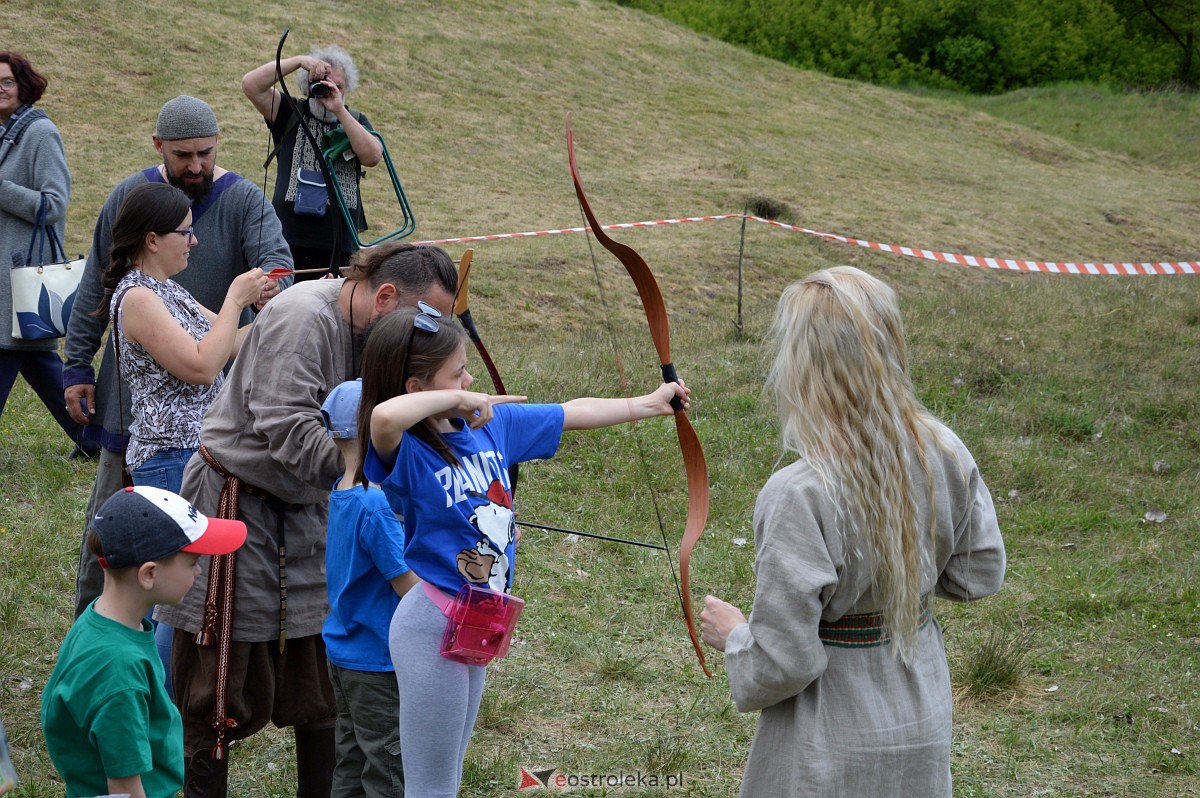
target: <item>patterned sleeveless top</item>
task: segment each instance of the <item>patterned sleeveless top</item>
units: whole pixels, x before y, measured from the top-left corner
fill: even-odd
[[[200,429],[204,414],[223,384],[224,375],[219,372],[212,385],[195,385],[178,379],[157,363],[141,345],[127,340],[122,327],[120,338],[120,378],[130,389],[132,397],[130,439],[126,454],[127,466],[131,471],[159,452],[168,449],[197,449],[200,441]],[[172,281],[161,282],[134,268],[122,278],[114,292],[110,314],[114,325],[120,325],[119,309],[115,304],[128,287],[139,286],[148,288],[160,298],[171,315],[193,339],[199,341],[211,330],[211,323],[202,312],[198,303],[185,289]]]

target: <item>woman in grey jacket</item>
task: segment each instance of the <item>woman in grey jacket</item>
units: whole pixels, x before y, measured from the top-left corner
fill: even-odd
[[[47,82],[22,54],[6,51],[0,52],[0,223],[0,272],[24,264],[43,196],[46,201],[46,219],[63,242],[66,213],[70,195],[71,179],[60,134],[51,120],[31,107],[42,97]],[[0,415],[18,374],[22,375],[72,441],[78,441],[81,427],[70,417],[63,403],[63,365],[57,351],[58,339],[29,340],[11,336],[12,303],[11,282],[6,273],[0,275]],[[19,124],[23,129],[15,143],[10,142]],[[73,457],[84,452],[76,447]]]

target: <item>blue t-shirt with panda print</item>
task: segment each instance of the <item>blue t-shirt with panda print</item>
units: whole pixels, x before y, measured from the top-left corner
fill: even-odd
[[[508,467],[523,461],[551,458],[557,451],[565,417],[561,404],[503,404],[494,406],[492,421],[477,430],[470,429],[462,419],[454,419],[456,430],[442,435],[460,462],[456,467],[446,462],[432,447],[412,434],[404,434],[393,463],[384,462],[370,445],[364,463],[364,474],[383,489],[394,512],[402,519],[405,532],[404,561],[420,578],[453,596],[466,583],[508,593],[512,587],[515,547],[515,523]]]

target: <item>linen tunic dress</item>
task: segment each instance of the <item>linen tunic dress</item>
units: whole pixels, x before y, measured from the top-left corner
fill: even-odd
[[[726,666],[734,700],[739,712],[762,710],[741,788],[742,797],[823,796],[950,798],[951,690],[941,631],[935,619],[919,632],[919,649],[910,669],[894,658],[889,644],[852,649],[823,644],[818,635],[819,623],[880,610],[872,593],[873,565],[852,552],[862,548],[855,539],[844,543],[838,531],[838,510],[814,468],[804,459],[775,472],[760,493],[755,510],[757,588],[750,620],[734,629],[727,640]],[[929,530],[932,511],[937,510],[934,540],[924,535],[930,566],[922,581],[922,592],[962,602],[995,593],[1002,583],[1006,560],[992,499],[967,448],[948,428],[940,427],[945,449],[930,444],[928,455],[935,488],[935,507],[920,506],[918,529]],[[920,498],[929,496],[923,473],[915,461],[911,465]]]
[[[274,142],[279,145],[277,174],[272,203],[282,226],[284,237],[292,247],[306,247],[329,251],[336,239],[340,242],[339,249],[346,254],[355,250],[354,237],[345,225],[342,212],[331,194],[322,217],[295,214],[295,207],[298,191],[298,169],[302,167],[317,171],[321,169],[310,143],[298,126],[305,124],[319,142],[326,133],[341,127],[340,121],[325,122],[313,116],[305,105],[304,113],[297,124],[295,107],[285,102],[280,106],[274,122],[267,122]],[[360,232],[366,229],[366,222],[360,198],[360,183],[364,168],[356,156],[348,160],[339,157],[334,165],[334,175],[345,203]],[[347,111],[368,131],[374,130],[365,114],[347,107]]]
[[[227,470],[285,502],[283,538],[286,544],[287,640],[320,634],[329,609],[325,571],[325,539],[331,483],[344,471],[340,452],[326,433],[320,410],[325,397],[338,384],[352,377],[353,334],[337,303],[343,280],[317,280],[288,288],[266,305],[243,342],[223,388],[206,413],[201,428],[201,441]],[[237,555],[233,640],[241,642],[273,641],[280,637],[279,516],[261,500],[243,491],[239,499],[239,518],[247,524],[249,536]],[[194,634],[202,625],[210,565],[208,556],[201,556],[201,573],[181,603],[157,606],[154,618]],[[224,480],[196,454],[188,463],[180,493],[203,513],[216,517]]]

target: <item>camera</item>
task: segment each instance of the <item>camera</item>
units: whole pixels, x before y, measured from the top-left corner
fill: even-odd
[[[323,82],[314,81],[310,85],[309,92],[309,96],[313,98],[320,98],[328,96],[330,92],[330,86]]]

